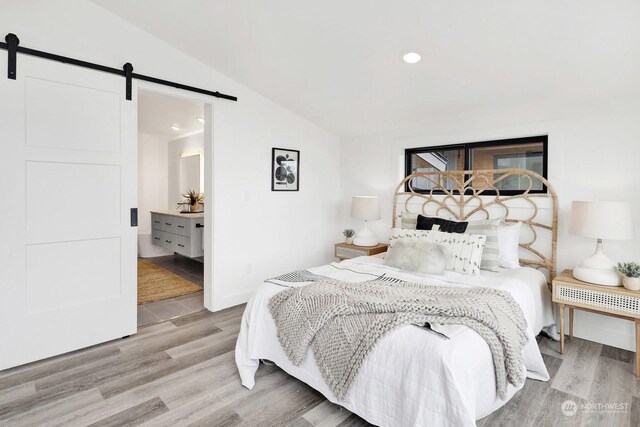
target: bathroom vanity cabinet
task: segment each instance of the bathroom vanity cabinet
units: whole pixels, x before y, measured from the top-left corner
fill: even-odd
[[[182,214],[178,212],[166,211],[151,211],[152,236],[152,240],[155,245],[162,247],[187,257],[194,258],[204,256],[203,246],[204,213]]]

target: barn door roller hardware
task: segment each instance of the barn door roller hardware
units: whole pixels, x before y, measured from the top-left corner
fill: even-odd
[[[15,80],[17,77],[17,53],[33,56],[46,59],[113,74],[125,77],[126,100],[132,100],[132,79],[137,79],[175,88],[233,101],[237,101],[237,97],[225,94],[215,91],[211,91],[179,83],[153,77],[145,75],[134,73],[132,64],[128,62],[120,69],[75,59],[46,52],[23,47],[19,45],[19,39],[14,33],[8,33],[5,38],[5,43],[0,42],[0,49],[4,49],[8,51],[8,69],[7,78]]]

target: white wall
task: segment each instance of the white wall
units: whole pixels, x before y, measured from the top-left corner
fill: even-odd
[[[168,159],[168,142],[157,137],[147,134],[138,132],[138,215],[139,219],[138,234],[151,233],[151,210],[166,210],[168,201],[167,185],[168,187],[168,172],[167,167]]]
[[[559,212],[558,271],[571,268],[593,252],[595,245],[593,240],[568,234],[568,219],[572,200],[629,200],[635,217],[636,236],[640,238],[640,176],[638,163],[640,158],[640,107],[636,105],[602,105],[578,110],[550,120],[526,122],[536,114],[491,114],[461,119],[451,119],[434,124],[428,129],[406,130],[420,136],[404,138],[385,136],[363,137],[344,142],[342,149],[343,160],[342,171],[343,217],[348,217],[349,197],[358,194],[380,195],[383,207],[382,220],[372,224],[381,240],[386,240],[391,222],[392,195],[404,172],[404,148],[549,134],[549,166],[548,177],[558,194]],[[576,336],[635,351],[634,330],[632,322],[575,312],[575,332]],[[640,260],[640,244],[638,238],[631,241],[605,241],[606,252],[615,260]]]
[[[175,209],[178,202],[184,201],[181,195],[184,190],[180,188],[181,166],[181,158],[182,154],[192,154],[201,153],[200,160],[201,181],[204,180],[204,134],[201,132],[168,142],[168,171],[169,175],[168,188],[168,209]],[[202,192],[204,192],[204,183],[201,182],[200,187]],[[208,195],[205,194],[205,204]]]
[[[207,307],[216,310],[247,301],[255,289],[265,278],[285,272],[327,262],[332,259],[333,245],[338,234],[340,147],[337,137],[278,105],[86,0],[5,0],[0,5],[0,33],[13,32],[20,36],[21,45],[116,67],[131,61],[136,72],[239,96],[238,103],[215,100],[214,113],[213,185],[215,194],[207,200],[212,205],[214,242],[206,242],[208,249],[212,249],[214,290],[204,302]],[[273,146],[301,150],[301,190],[295,193],[270,192],[270,172],[271,150]]]

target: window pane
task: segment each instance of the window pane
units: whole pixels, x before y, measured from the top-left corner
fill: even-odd
[[[442,150],[425,150],[418,153],[412,153],[410,156],[410,173],[418,172],[437,171],[464,170],[464,148],[450,148]],[[425,178],[416,178],[411,181],[410,186],[415,190],[428,190],[432,189],[436,186]],[[445,188],[450,189],[455,187],[455,184],[446,180],[442,183]]]
[[[495,169],[509,169],[516,168],[529,170],[537,173],[543,176],[543,142],[526,144],[480,147],[474,148],[470,150],[471,168],[476,170]],[[523,176],[511,176],[493,184],[498,190],[526,190],[529,185],[529,180]],[[534,179],[532,190],[542,190],[544,185],[539,181]],[[481,183],[474,183],[474,186],[481,186]]]

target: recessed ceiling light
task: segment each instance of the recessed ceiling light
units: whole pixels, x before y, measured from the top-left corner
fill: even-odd
[[[421,60],[421,56],[417,53],[413,52],[410,52],[403,55],[403,59],[406,63],[413,64],[417,63]]]
[[[204,118],[200,117],[197,117],[197,120],[201,123],[205,123],[205,122]]]
[[[172,129],[175,131],[179,131],[180,129],[180,127],[176,125],[172,125],[174,126],[171,126],[171,130]]]

